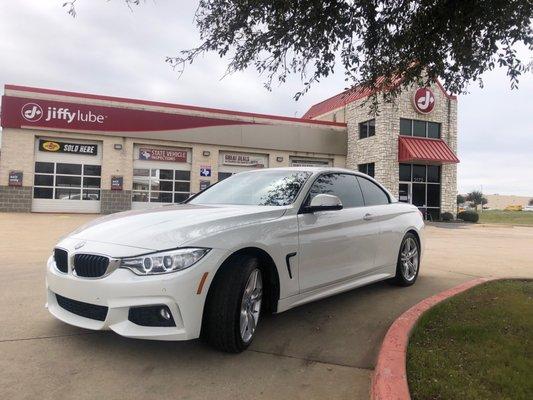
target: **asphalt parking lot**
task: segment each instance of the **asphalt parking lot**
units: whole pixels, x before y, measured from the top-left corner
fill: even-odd
[[[427,226],[427,243],[420,276],[416,285],[410,288],[397,288],[384,283],[375,284],[263,319],[255,341],[249,350],[239,355],[228,355],[217,352],[198,341],[186,342],[155,342],[126,339],[110,332],[93,332],[69,326],[56,320],[45,310],[44,263],[57,239],[95,216],[83,215],[0,214],[0,245],[3,277],[0,281],[0,399],[123,399],[127,398],[158,399],[301,399],[364,399],[368,397],[370,378],[380,344],[389,326],[396,317],[421,299],[479,276],[516,277],[533,277],[533,227],[439,225]]]

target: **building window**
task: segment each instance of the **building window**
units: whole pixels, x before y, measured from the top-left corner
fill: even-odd
[[[400,135],[420,137],[438,139],[441,137],[441,124],[435,122],[416,120],[400,118]]]
[[[33,198],[38,199],[79,200],[100,200],[101,174],[101,166],[97,165],[88,165],[68,163],[40,162],[35,162],[35,168],[34,181]]]
[[[375,119],[372,119],[367,121],[359,123],[359,138],[361,139],[373,136],[375,135]]]
[[[375,163],[367,163],[365,164],[359,164],[358,167],[359,172],[361,172],[370,176],[373,177],[375,176]]]
[[[178,203],[187,199],[190,194],[190,171],[166,169],[133,169],[133,177],[132,202]]]
[[[441,193],[441,167],[436,165],[406,164],[399,164],[399,201],[411,203],[420,208],[426,219],[435,220],[440,219]]]

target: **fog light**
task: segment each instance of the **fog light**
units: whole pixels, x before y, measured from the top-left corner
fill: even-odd
[[[164,307],[160,309],[160,316],[166,320],[170,320],[171,319],[171,315],[167,307]]]

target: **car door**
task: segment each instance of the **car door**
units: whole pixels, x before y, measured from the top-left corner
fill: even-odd
[[[376,237],[379,233],[379,221],[370,219],[367,214],[361,190],[355,175],[342,173],[325,173],[318,177],[313,184],[305,201],[307,205],[316,194],[332,194],[339,197],[343,205],[342,210],[330,210],[311,213],[300,213],[298,217],[299,239],[299,269],[300,291],[305,292],[331,283],[345,280],[366,273],[374,267]]]
[[[395,265],[398,254],[398,222],[397,224],[398,210],[390,202],[389,196],[381,187],[371,180],[359,175],[357,178],[363,195],[367,218],[372,219],[374,222],[379,224],[380,230],[378,234],[374,236],[374,241],[373,245],[376,250],[376,254],[373,267],[377,270],[388,266]]]

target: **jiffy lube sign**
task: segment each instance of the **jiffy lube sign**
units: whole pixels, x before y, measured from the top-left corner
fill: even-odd
[[[3,95],[2,100],[2,113],[1,124],[3,128],[48,129],[78,131],[131,132],[166,131],[214,126],[235,125],[243,125],[253,123],[248,122],[226,119],[180,114],[169,108],[168,112],[129,108],[109,107],[101,105],[74,103]]]
[[[21,110],[22,117],[28,122],[33,123],[40,121],[42,118],[46,122],[53,120],[63,120],[70,124],[76,121],[97,123],[102,124],[106,116],[102,114],[95,114],[89,110],[88,112],[83,112],[79,109],[73,110],[67,107],[56,107],[50,106],[46,108],[46,113],[39,104],[33,103],[26,103]]]

